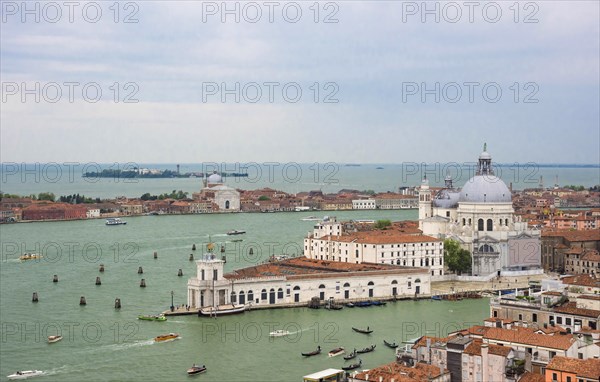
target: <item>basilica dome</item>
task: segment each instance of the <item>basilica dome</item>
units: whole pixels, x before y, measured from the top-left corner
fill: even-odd
[[[207,179],[207,180],[209,184],[213,184],[222,183],[222,178],[218,173],[214,172],[214,173],[210,175]]]
[[[476,203],[512,203],[512,196],[511,192],[504,182],[499,178],[493,175],[476,175],[466,182],[466,183],[460,191],[459,202]]]

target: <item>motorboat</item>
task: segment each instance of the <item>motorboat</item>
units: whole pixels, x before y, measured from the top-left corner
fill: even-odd
[[[363,329],[352,327],[352,331],[353,330],[356,332],[364,334],[370,334],[374,331],[369,328],[371,327],[367,327],[366,329]]]
[[[390,348],[394,349],[398,347],[398,345],[395,341],[393,342],[389,342],[385,340],[383,340],[384,344]]]
[[[179,334],[175,333],[168,333],[170,334],[160,335],[154,338],[154,341],[157,342],[163,342],[173,340],[179,338]]]
[[[54,343],[59,341],[63,339],[64,338],[60,335],[54,335],[52,336],[48,336],[48,343]]]
[[[350,302],[346,304],[346,307],[353,308],[355,307],[355,304],[354,304]]]
[[[376,346],[377,345],[373,344],[371,346],[355,351],[359,354],[368,353],[374,351]]]
[[[154,321],[167,321],[167,318],[162,314],[158,315],[139,315],[138,318],[139,320]]]
[[[307,357],[313,356],[317,355],[321,353],[321,347],[319,346],[318,345],[317,349],[311,352],[301,352],[302,356]]]
[[[122,220],[119,218],[108,218],[107,220],[106,218],[106,223],[104,223],[108,226],[121,225],[123,225],[127,224],[127,222]]]
[[[343,368],[341,369],[346,371],[355,369],[359,368],[362,364],[362,360],[358,360],[360,361],[358,363],[354,363],[346,366],[341,367]]]
[[[190,375],[194,375],[206,372],[207,370],[206,366],[205,365],[199,366],[195,364],[193,364],[193,366],[188,369],[187,370],[187,374]]]
[[[329,357],[333,357],[338,356],[345,353],[345,349],[342,347],[337,347],[339,348],[332,349],[328,354]]]
[[[245,232],[247,231],[239,230],[232,230],[227,232],[227,235],[239,235],[247,233]]]
[[[301,219],[303,221],[320,221],[323,219],[315,216],[309,216]]]
[[[211,317],[227,315],[234,314],[243,313],[247,307],[245,305],[241,305],[237,306],[230,304],[224,305],[213,307],[212,306],[201,308],[198,312],[198,316],[204,316]]]
[[[43,371],[35,370],[29,370],[25,371],[18,371],[13,374],[7,376],[7,378],[12,380],[17,379],[24,379],[37,376],[43,375]]]
[[[290,334],[290,332],[286,330],[283,330],[279,329],[281,330],[276,330],[272,332],[269,333],[269,336],[272,337],[281,337],[286,336]]]
[[[353,359],[357,356],[357,352],[355,348],[352,352],[342,358],[344,358],[344,360],[349,360]]]
[[[39,259],[43,257],[41,254],[29,253],[25,253],[18,258],[23,261],[29,260],[38,259]]]

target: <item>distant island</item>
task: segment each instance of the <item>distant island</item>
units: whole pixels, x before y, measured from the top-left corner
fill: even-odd
[[[99,172],[85,172],[81,177],[88,178],[139,178],[144,179],[167,178],[201,178],[205,176],[205,174],[201,172],[195,172],[181,173],[177,171],[170,170],[138,169],[137,168],[132,170],[123,170],[105,169]],[[221,177],[248,177],[248,173],[221,173]]]

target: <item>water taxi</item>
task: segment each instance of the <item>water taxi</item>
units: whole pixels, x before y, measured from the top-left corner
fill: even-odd
[[[333,357],[338,356],[345,353],[345,349],[343,347],[339,347],[339,348],[332,349],[328,354],[329,357]]]
[[[25,253],[18,258],[23,261],[42,258],[42,256],[41,254],[29,253]]]
[[[290,334],[290,332],[286,330],[276,330],[274,331],[269,333],[270,337],[279,337],[286,336]]]
[[[154,341],[157,342],[161,342],[173,340],[179,338],[179,334],[175,333],[168,333],[170,334],[160,335],[154,338]]]
[[[167,319],[164,315],[160,314],[161,315],[142,315],[138,316],[139,321],[140,320],[155,321],[166,321]]]
[[[63,339],[64,338],[60,335],[57,335],[53,336],[48,336],[48,343],[54,343],[59,341]]]
[[[24,379],[41,375],[43,375],[43,371],[35,370],[30,370],[26,371],[18,371],[13,374],[7,376],[7,378],[12,380],[15,379]]]
[[[123,225],[127,224],[127,222],[122,220],[119,218],[108,218],[107,220],[106,218],[106,223],[104,223],[108,226],[121,225]]]
[[[239,235],[247,233],[245,232],[247,231],[239,230],[232,230],[227,232],[227,235]]]
[[[199,366],[195,365],[197,364],[192,364],[194,365],[188,369],[187,372],[188,375],[194,375],[206,372],[207,369],[205,365]]]

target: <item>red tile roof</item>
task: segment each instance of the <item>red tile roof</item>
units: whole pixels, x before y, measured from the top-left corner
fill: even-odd
[[[589,358],[585,360],[559,356],[554,356],[547,366],[547,370],[553,370],[567,372],[576,374],[578,377],[587,378],[600,379],[600,359]]]
[[[514,327],[510,329],[488,327],[483,338],[489,340],[502,342],[523,344],[540,347],[555,349],[566,350],[570,348],[577,340],[571,335],[548,335],[535,333],[535,332],[532,328]]]
[[[559,307],[556,307],[552,310],[557,313],[563,313],[570,314],[587,317],[596,318],[600,317],[600,310],[596,310],[583,308],[578,308],[575,302],[569,302]]]

